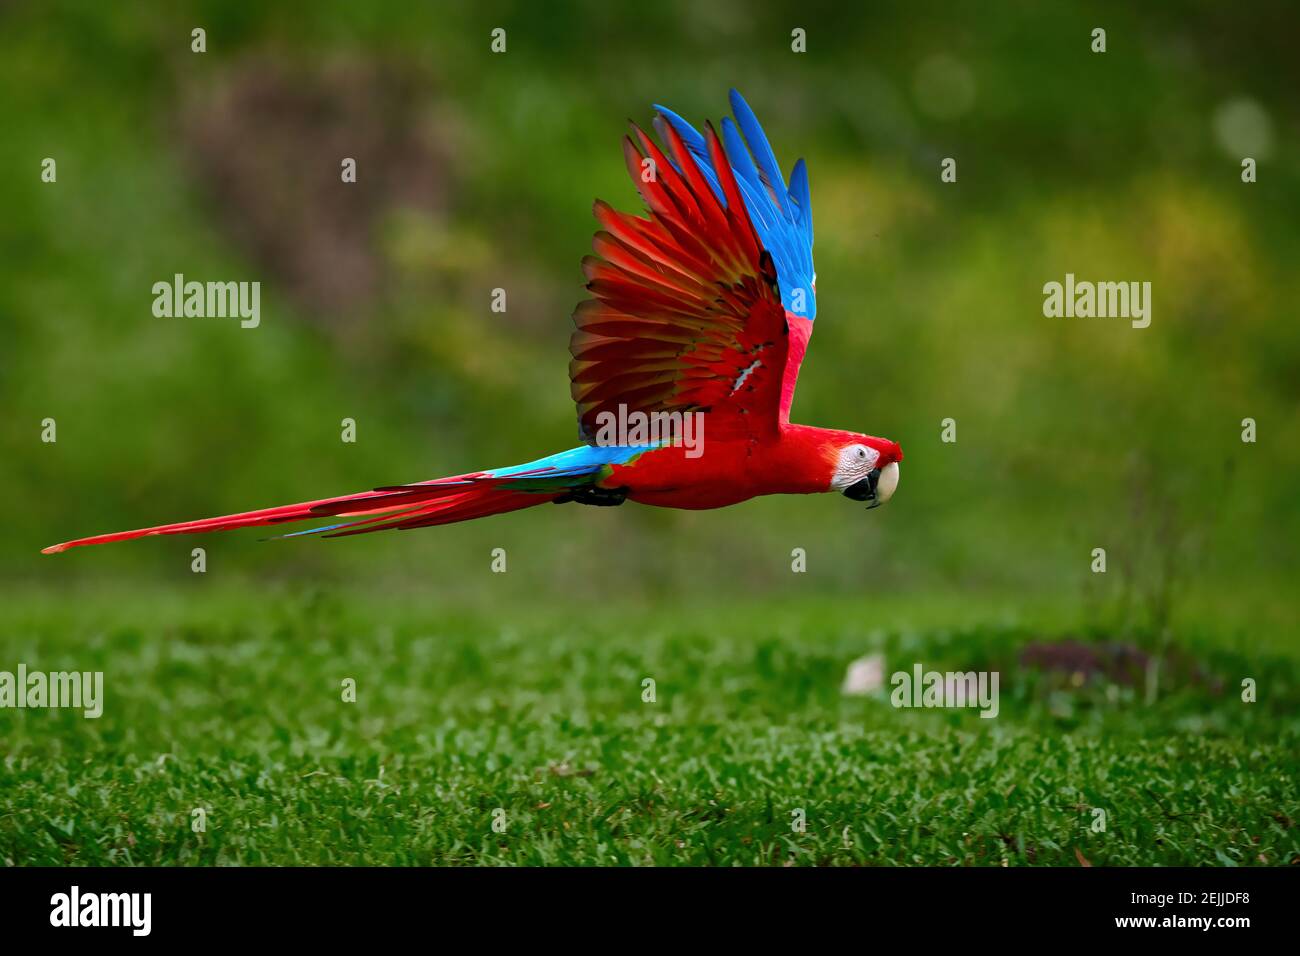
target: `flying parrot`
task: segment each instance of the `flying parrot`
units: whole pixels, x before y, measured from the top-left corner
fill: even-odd
[[[591,297],[575,308],[569,379],[584,445],[527,463],[279,507],[78,539],[44,549],[45,553],[148,536],[215,531],[327,518],[339,521],[278,537],[319,534],[330,537],[448,524],[550,503],[616,505],[627,501],[678,509],[712,509],[763,495],[837,492],[875,507],[890,499],[899,481],[900,446],[893,441],[855,432],[792,424],[788,413],[816,314],[812,216],[807,168],[802,158],[794,166],[787,186],[768,140],[747,102],[733,89],[729,99],[736,119],[721,120],[721,138],[710,123],[702,135],[678,115],[660,106],[653,122],[660,144],[634,124],[622,143],[626,165],[648,211],[644,216],[624,214],[597,200],[593,210],[600,227],[582,264]],[[612,419],[635,422],[638,415],[675,423],[699,422],[693,442],[683,442],[682,429],[622,445],[605,440]]]

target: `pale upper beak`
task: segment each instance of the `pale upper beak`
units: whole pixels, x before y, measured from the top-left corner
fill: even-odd
[[[898,486],[900,477],[900,468],[898,462],[891,462],[882,469],[877,485],[877,502],[882,504],[890,500]]]

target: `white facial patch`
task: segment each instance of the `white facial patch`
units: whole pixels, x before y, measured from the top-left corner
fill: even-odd
[[[879,453],[874,449],[862,444],[849,445],[841,450],[831,482],[830,489],[834,491],[843,491],[867,477],[879,458]]]

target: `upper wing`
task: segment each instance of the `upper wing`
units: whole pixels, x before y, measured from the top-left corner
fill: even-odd
[[[763,247],[771,252],[779,274],[783,303],[788,311],[811,320],[815,319],[815,272],[812,255],[813,235],[809,179],[805,162],[801,157],[793,166],[788,189],[774,153],[754,113],[740,94],[732,89],[729,99],[737,121],[724,117],[721,122],[723,142],[747,210]],[[715,168],[704,139],[689,123],[667,108],[656,106],[682,138],[694,158],[705,167],[706,176],[717,191]]]
[[[811,234],[806,171],[802,161],[794,167],[793,191],[787,191],[765,137],[745,102],[733,90],[732,103],[758,167],[733,123],[723,120],[725,151],[710,125],[704,137],[667,109],[654,122],[672,161],[635,125],[636,142],[625,137],[624,151],[629,171],[650,212],[646,218],[625,215],[598,201],[594,211],[603,228],[592,241],[596,253],[582,262],[594,297],[576,309],[570,375],[582,436],[589,442],[599,429],[602,412],[709,412],[709,432],[718,437],[755,437],[773,433],[786,417],[815,308],[812,295]]]

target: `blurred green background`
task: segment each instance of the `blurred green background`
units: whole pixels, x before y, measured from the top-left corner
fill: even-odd
[[[1157,629],[1213,619],[1244,643],[1295,647],[1300,417],[1297,117],[1296,14],[1281,4],[848,4],[802,3],[514,4],[0,3],[0,494],[6,503],[0,562],[7,593],[306,584],[491,602],[851,597],[869,603],[884,594],[1066,608],[1069,619]],[[786,170],[801,155],[811,167],[820,311],[794,408],[795,420],[893,437],[907,452],[899,495],[873,514],[839,497],[766,499],[707,513],[549,507],[466,525],[345,540],[258,543],[261,533],[163,538],[44,557],[40,547],[74,537],[320,497],[532,459],[576,444],[565,351],[597,197],[638,209],[618,145],[628,117],[646,125],[659,101],[695,122],[724,115],[732,85],[755,107]],[[262,281],[262,326],[244,331],[234,320],[154,318],[151,285],[180,272],[193,279]],[[1119,319],[1045,319],[1041,287],[1070,271],[1081,279],[1151,281],[1154,321],[1142,331]],[[494,547],[508,549],[510,574],[489,573]],[[190,548],[207,548],[208,574],[190,573]],[[358,183],[339,182],[342,157],[358,159]],[[1258,160],[1258,183],[1241,183],[1241,157]],[[940,183],[939,162],[957,158],[958,182]],[[790,573],[793,547],[807,549],[808,573]],[[1107,575],[1089,572],[1095,547],[1108,550]],[[57,184],[40,182],[42,158],[57,159]],[[207,53],[190,52],[193,27],[207,29]],[[1092,54],[1090,32],[1105,27],[1108,52]],[[1244,417],[1258,421],[1258,442],[1240,441]],[[956,419],[957,443],[940,442],[942,419]],[[494,27],[507,30],[507,53],[490,52]],[[58,443],[41,442],[42,419],[56,419]],[[339,441],[345,417],[357,420],[357,443]],[[794,27],[807,30],[807,53],[790,51]],[[508,312],[489,309],[496,287],[507,289]]]

